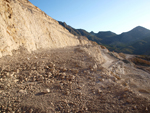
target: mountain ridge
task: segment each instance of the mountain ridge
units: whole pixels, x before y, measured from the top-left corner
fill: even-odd
[[[145,50],[148,50],[143,53],[142,49],[141,48],[145,48],[142,44],[142,47],[140,48],[140,44],[137,50],[137,46],[138,43],[144,39],[147,39],[144,41],[149,42],[150,30],[141,26],[138,26],[134,28],[129,31],[125,32],[121,32],[123,33],[117,35],[117,34],[110,31],[99,31],[98,33],[90,32],[85,31],[87,30],[81,29],[77,29],[73,28],[73,31],[71,26],[67,27],[68,25],[63,26],[63,22],[58,21],[59,23],[60,24],[68,30],[73,32],[70,32],[75,35],[77,34],[79,36],[85,36],[90,40],[94,41],[107,47],[109,50],[118,52],[122,52],[130,54],[143,54],[150,55],[150,53],[148,51],[150,48],[148,43],[146,44],[148,48]],[[140,49],[140,51],[138,51],[138,49]]]

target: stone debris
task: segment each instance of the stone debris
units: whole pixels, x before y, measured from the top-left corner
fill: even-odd
[[[48,94],[46,93],[50,93],[50,88],[49,90],[48,88],[44,90],[43,93]]]
[[[94,111],[99,113],[112,112],[125,112],[142,113],[149,112],[150,108],[149,99],[149,90],[147,89],[138,88],[137,92],[132,88],[137,81],[130,77],[123,79],[124,75],[119,76],[122,78],[118,79],[113,72],[108,74],[109,70],[103,68],[94,60],[84,60],[92,57],[84,53],[84,49],[81,48],[82,52],[76,52],[74,55],[72,52],[75,48],[68,49],[60,49],[48,51],[48,50],[30,54],[30,58],[29,62],[25,56],[29,55],[29,54],[20,56],[8,56],[8,59],[0,59],[0,67],[5,66],[0,74],[0,112],[11,113],[46,113],[56,112],[65,113],[69,112],[78,113],[90,113]],[[76,64],[80,64],[77,68]],[[134,76],[131,73],[130,76]],[[55,57],[58,55],[60,57]],[[82,61],[82,66],[80,65]],[[136,76],[140,78],[137,74]],[[35,59],[35,55],[37,58]],[[12,61],[9,60],[12,59]]]
[[[25,90],[19,90],[19,93],[26,94],[27,94],[27,91]]]

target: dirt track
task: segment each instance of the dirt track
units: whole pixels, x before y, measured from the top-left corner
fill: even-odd
[[[40,50],[30,54],[24,52],[16,53],[13,57],[9,56],[0,59],[1,70],[0,81],[0,112],[20,113],[24,112],[25,113],[71,113],[119,113],[150,113],[150,104],[148,99],[141,96],[131,91],[129,87],[123,85],[118,82],[119,80],[114,76],[107,75],[107,70],[100,65],[91,55],[84,51],[83,47],[71,47],[73,48],[68,48],[53,50]]]

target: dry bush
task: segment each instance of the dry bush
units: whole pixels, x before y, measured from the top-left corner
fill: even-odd
[[[133,61],[132,62],[138,65],[143,65],[150,66],[150,62],[146,60],[139,58],[135,57],[129,60]]]
[[[107,49],[105,46],[101,45],[99,46],[103,49]]]
[[[124,53],[119,53],[119,56],[125,59],[126,57]]]
[[[93,44],[91,45],[98,45],[98,43],[94,41],[89,41]]]
[[[150,61],[150,56],[148,55],[142,55],[138,56],[138,57],[145,60]]]

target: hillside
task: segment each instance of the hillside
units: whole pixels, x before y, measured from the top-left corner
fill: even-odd
[[[131,30],[127,32],[121,33],[123,34],[118,35],[110,31],[104,31],[106,32],[101,31],[97,33],[91,32],[90,33],[82,29],[75,29],[70,26],[69,25],[69,29],[67,24],[64,25],[62,22],[59,22],[61,25],[70,31],[74,31],[70,33],[73,33],[74,35],[81,36],[85,36],[90,40],[97,42],[99,44],[105,45],[110,51],[122,52],[132,54],[141,54],[150,55],[149,50],[149,44],[150,30],[147,29],[143,27],[139,26],[138,26]],[[144,52],[143,50],[144,48]]]
[[[127,32],[125,32],[119,35],[113,36],[112,40],[107,44],[113,44],[111,45],[119,43],[126,44],[126,43],[130,44],[134,42],[138,41],[147,37],[150,36],[150,30],[147,29],[143,27],[139,26],[137,27],[136,27],[133,29]]]
[[[38,49],[45,48],[57,48],[71,46],[80,45],[79,36],[78,38],[69,32],[57,22],[57,21],[50,17],[42,11],[37,7],[32,4],[27,0],[20,0],[16,1],[12,0],[1,0],[0,3],[0,38],[0,57],[8,55],[12,55],[12,51],[15,50],[20,49],[18,48],[23,47],[26,49],[31,52]]]
[[[58,21],[60,25],[61,25],[66,28],[69,32],[77,36],[84,36],[88,38],[88,39],[92,41],[96,41],[97,43],[102,44],[100,42],[101,38],[99,38],[96,36],[91,34],[85,30],[83,29],[75,29],[68,25],[64,22],[62,22]]]
[[[149,61],[150,57],[144,56],[138,56],[120,53],[111,52],[105,47],[87,39],[85,36],[90,37],[97,37],[99,39],[94,32],[89,33],[81,29],[71,31],[73,32],[77,32],[77,36],[75,36],[62,26],[58,22],[47,15],[27,0],[1,0],[0,3],[0,48],[1,57],[0,55],[0,113],[94,113],[146,113],[150,113],[150,63]],[[106,32],[98,34],[108,38],[117,34],[110,32]],[[68,26],[68,30],[72,28]]]
[[[150,50],[149,52],[150,48],[150,34],[148,37],[144,38],[141,40],[136,41],[136,42],[131,45],[133,47],[137,49],[134,49],[134,53],[137,54],[150,55]]]
[[[108,47],[111,50],[119,52],[129,53],[131,54],[150,55],[149,52],[150,44],[149,46],[150,34],[150,30],[147,29],[139,26],[135,28],[128,32],[123,33],[117,36],[113,37],[110,40],[109,38],[109,43],[105,43]]]

